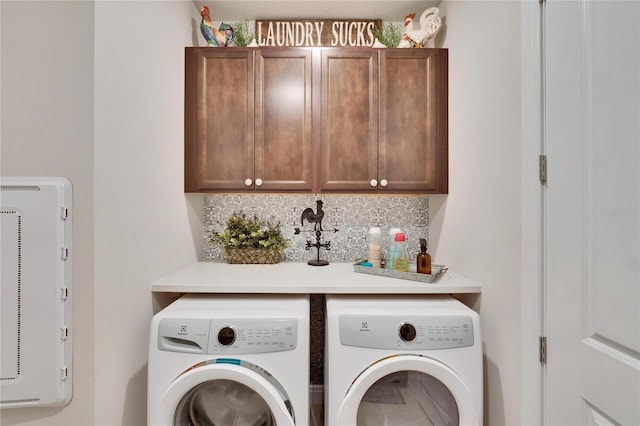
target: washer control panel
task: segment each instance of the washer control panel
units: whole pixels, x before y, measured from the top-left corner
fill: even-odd
[[[275,319],[271,318],[263,319],[195,319],[165,318],[160,321],[158,337],[158,348],[161,350],[178,352],[222,355],[262,353],[295,350],[297,343],[298,319]]]
[[[457,348],[474,345],[474,337],[473,322],[471,317],[454,315],[442,316],[412,316],[388,315],[369,315],[345,314],[339,316],[339,331],[340,341],[342,345],[378,349],[427,350]]]

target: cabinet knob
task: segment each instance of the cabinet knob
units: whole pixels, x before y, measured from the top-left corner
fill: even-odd
[[[372,187],[376,187],[378,183],[376,179],[371,179],[370,182],[370,186]]]
[[[252,179],[248,178],[244,182],[247,187],[251,186],[253,182]]]
[[[383,179],[380,181],[380,185],[383,187],[387,187],[388,183],[389,182],[385,179]]]
[[[255,181],[255,185],[258,187],[262,186],[263,182],[262,179],[258,178]]]

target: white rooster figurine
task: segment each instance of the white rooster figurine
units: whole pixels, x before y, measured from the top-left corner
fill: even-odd
[[[406,16],[404,22],[404,33],[401,41],[398,45],[399,48],[408,48],[415,47],[420,48],[425,47],[429,40],[431,40],[437,33],[441,27],[442,23],[438,7],[432,7],[425,10],[420,17],[420,29],[414,29],[413,21],[415,17],[415,13],[412,13]]]

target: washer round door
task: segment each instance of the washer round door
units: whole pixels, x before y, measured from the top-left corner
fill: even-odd
[[[295,424],[292,405],[282,386],[266,371],[248,362],[232,359],[216,359],[195,365],[176,378],[165,391],[160,400],[157,416],[158,424],[180,426],[186,425],[201,426],[225,425],[270,426],[275,425],[282,426]]]
[[[409,354],[403,354],[384,358],[370,365],[358,375],[348,390],[338,412],[337,425],[365,425],[370,426],[396,424],[409,425],[477,425],[481,424],[474,400],[467,386],[453,370],[440,362],[424,356]]]

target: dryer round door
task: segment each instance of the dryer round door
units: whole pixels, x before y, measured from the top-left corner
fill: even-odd
[[[401,425],[481,425],[473,397],[467,386],[453,370],[440,362],[424,356],[409,354],[402,354],[384,358],[370,365],[357,376],[348,390],[338,412],[337,425],[366,425],[370,426],[396,424]]]
[[[276,425],[295,425],[294,415],[291,403],[283,387],[265,370],[251,363],[234,359],[215,359],[193,366],[177,377],[170,385],[160,399],[155,419],[157,424],[181,426],[185,425],[206,426],[234,424],[267,426]]]

